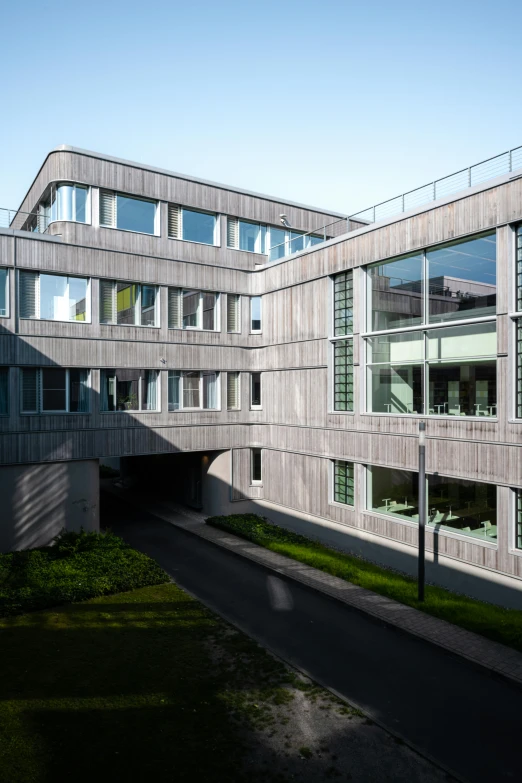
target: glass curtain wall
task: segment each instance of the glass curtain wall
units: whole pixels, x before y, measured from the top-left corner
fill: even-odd
[[[496,357],[496,234],[492,233],[480,237],[368,267],[368,336],[366,340],[367,386],[367,409],[375,413],[469,416],[491,418],[497,416]],[[427,327],[433,323],[444,324],[444,328],[420,328],[417,332],[412,327]],[[464,319],[476,319],[476,323],[459,325]],[[373,337],[370,332],[380,332]]]

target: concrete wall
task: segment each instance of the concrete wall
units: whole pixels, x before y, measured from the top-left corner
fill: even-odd
[[[0,516],[0,552],[30,548],[49,544],[62,529],[78,531],[82,528],[88,531],[99,530],[99,469],[97,460],[77,461],[0,467],[0,496],[2,500],[2,510]]]

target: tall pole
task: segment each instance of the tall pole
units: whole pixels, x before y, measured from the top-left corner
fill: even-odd
[[[426,488],[425,465],[425,422],[419,422],[419,459],[418,482],[419,522],[418,545],[419,549],[418,556],[418,598],[419,602],[424,602],[425,582],[425,536],[426,514]]]

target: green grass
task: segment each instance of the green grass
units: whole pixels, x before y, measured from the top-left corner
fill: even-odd
[[[243,763],[249,753],[248,727],[274,731],[279,705],[291,702],[295,675],[255,643],[226,624],[171,583],[0,620],[0,783],[47,783],[51,781],[204,781],[208,782],[273,780],[268,770],[258,779],[256,771]]]
[[[81,533],[63,532],[52,546],[0,555],[0,617],[16,614],[145,586],[159,584],[169,581],[167,574],[149,557],[132,549],[121,539],[111,533]]]
[[[253,514],[243,514],[208,518],[207,523],[215,527],[229,531],[276,552],[395,600],[514,648],[522,652],[522,611],[506,609],[456,594],[439,587],[426,586],[425,603],[417,602],[417,584],[414,579],[351,555],[341,553],[319,543],[270,523],[265,519]]]

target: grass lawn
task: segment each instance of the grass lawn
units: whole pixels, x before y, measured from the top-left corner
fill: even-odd
[[[287,779],[267,769],[260,770],[243,765],[248,749],[245,739],[245,725],[269,731],[275,722],[273,709],[294,699],[288,687],[299,688],[295,674],[249,639],[224,623],[176,586],[170,583],[0,620],[1,697],[0,702],[0,782],[7,783],[70,781],[207,781],[281,781]],[[336,707],[338,721],[353,717],[349,707]],[[313,683],[299,689],[316,689]]]
[[[208,518],[207,524],[229,531],[269,549],[408,605],[514,648],[522,652],[522,611],[506,609],[453,593],[442,588],[426,585],[425,603],[421,604],[417,601],[417,584],[414,579],[351,555],[341,553],[319,543],[270,523],[265,519],[253,514],[246,514]]]

